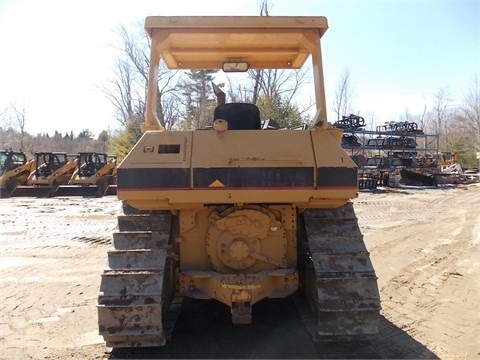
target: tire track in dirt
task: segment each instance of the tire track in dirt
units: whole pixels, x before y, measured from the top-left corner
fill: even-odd
[[[372,262],[379,265],[377,273],[381,290],[383,314],[398,327],[425,344],[444,358],[461,357],[472,358],[478,354],[478,337],[470,331],[480,327],[478,317],[469,318],[460,314],[478,312],[478,294],[467,284],[475,284],[474,274],[478,274],[478,265],[473,269],[467,269],[462,259],[471,259],[471,253],[479,253],[478,241],[472,241],[475,237],[475,228],[470,224],[479,224],[480,218],[475,206],[479,201],[479,187],[474,187],[472,192],[459,189],[430,191],[427,197],[414,194],[403,201],[389,202],[382,198],[376,199],[374,194],[355,204],[360,225],[366,236],[366,243],[372,254]],[[378,213],[379,209],[392,209],[396,209],[392,217],[391,211]],[[436,214],[447,214],[438,220]],[[379,229],[383,230],[380,236],[376,235]],[[384,254],[377,259],[374,254]],[[477,301],[471,299],[475,296]]]
[[[475,280],[472,278],[468,279],[470,270],[461,268],[461,259],[469,258],[472,253],[479,253],[479,246],[469,242],[472,231],[472,227],[465,227],[455,239],[459,240],[451,243],[439,244],[420,258],[402,269],[402,274],[392,278],[388,284],[381,289],[382,293],[388,293],[393,301],[387,300],[383,302],[384,308],[400,327],[417,338],[423,339],[433,341],[437,346],[444,347],[449,343],[456,344],[454,340],[461,336],[471,337],[471,344],[475,344],[475,338],[469,336],[470,329],[478,327],[478,320],[465,318],[461,314],[475,312],[475,302],[468,302],[473,294],[464,283]],[[462,347],[450,346],[450,350],[462,356],[464,351],[470,354],[475,353],[475,345],[466,349]]]
[[[79,333],[84,326],[82,322],[88,322],[92,329],[96,324],[96,314],[92,312],[95,308],[99,280],[98,275],[105,260],[104,256],[109,246],[105,245],[88,246],[83,243],[81,247],[67,247],[60,245],[29,248],[25,251],[17,254],[25,258],[35,258],[39,262],[21,267],[15,266],[6,267],[2,268],[1,291],[3,298],[0,325],[4,339],[0,340],[0,348],[5,349],[5,354],[10,354],[9,358],[41,358],[46,357],[51,349],[57,347],[56,342],[62,341],[66,344],[76,344]],[[9,340],[4,346],[1,342],[5,339]],[[32,296],[32,289],[34,293],[40,296]]]

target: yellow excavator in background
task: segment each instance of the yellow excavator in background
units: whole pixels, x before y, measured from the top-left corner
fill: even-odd
[[[116,195],[116,170],[117,160],[116,156],[103,153],[91,152],[79,152],[76,159],[76,168],[71,177],[66,185],[59,186],[56,190],[55,196],[87,196],[100,197],[106,195]]]
[[[35,156],[37,166],[30,174],[25,185],[17,186],[10,195],[12,196],[35,197],[51,197],[55,195],[55,191],[60,185],[68,183],[76,167],[76,160],[75,155],[67,155],[67,153],[59,152],[37,152]]]
[[[26,185],[29,176],[36,166],[35,160],[27,160],[26,154],[22,151],[14,151],[11,149],[0,151],[0,198],[9,197],[15,188],[19,186]]]

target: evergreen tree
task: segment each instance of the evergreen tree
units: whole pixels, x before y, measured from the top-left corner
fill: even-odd
[[[124,130],[123,128],[118,134],[110,139],[108,147],[108,153],[117,155],[118,162],[121,162],[129,152],[138,140],[137,130],[135,126],[135,122],[131,120],[127,120]]]
[[[262,119],[271,119],[277,121],[281,127],[293,127],[298,126],[304,123],[304,121],[297,107],[286,101],[283,101],[280,96],[263,96],[258,99],[256,104],[261,112]]]
[[[93,137],[93,133],[88,129],[85,129],[81,131],[78,136],[78,139],[91,139]]]
[[[103,153],[107,152],[109,140],[110,140],[110,137],[107,131],[103,130],[99,135],[96,141],[98,147]]]
[[[214,75],[219,71],[215,70],[191,70],[185,73],[187,79],[180,87],[185,103],[186,112],[185,123],[182,127],[186,129],[190,128],[201,128],[211,123],[213,119],[213,110],[216,102],[214,98],[212,86],[211,84],[214,79]]]

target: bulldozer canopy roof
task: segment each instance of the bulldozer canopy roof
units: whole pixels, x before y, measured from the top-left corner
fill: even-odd
[[[221,69],[223,64],[227,62],[247,62],[250,68],[261,69],[297,69],[301,67],[312,51],[316,49],[321,38],[328,28],[327,18],[323,17],[220,16],[210,17],[197,16],[176,17],[151,16],[146,18],[145,27],[152,40],[153,51],[157,51],[169,69]]]

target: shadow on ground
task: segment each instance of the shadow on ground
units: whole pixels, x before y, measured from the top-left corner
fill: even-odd
[[[229,310],[225,305],[215,301],[185,299],[180,315],[171,339],[165,347],[136,349],[114,349],[110,355],[109,359],[187,359],[191,358],[218,359],[270,359],[274,358],[289,359],[393,359],[434,359],[439,358],[424,346],[383,317],[380,321],[380,334],[368,342],[332,343],[314,343],[304,325],[291,298],[285,299],[264,299],[253,307],[253,323],[248,325],[232,325]]]

